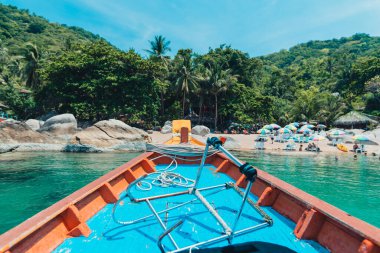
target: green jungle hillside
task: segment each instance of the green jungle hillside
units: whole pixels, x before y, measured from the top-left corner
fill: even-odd
[[[248,124],[273,122],[284,123],[294,120],[308,120],[329,124],[341,114],[354,110],[380,117],[380,38],[360,33],[344,38],[303,43],[286,50],[260,57],[251,57],[246,53],[227,45],[212,49],[205,54],[198,54],[191,49],[181,49],[172,57],[167,56],[171,41],[160,35],[147,42],[148,58],[140,55],[133,50],[122,51],[98,36],[79,28],[49,22],[45,19],[15,7],[0,5],[0,109],[21,119],[35,117],[53,111],[60,113],[71,112],[80,120],[92,121],[114,117],[121,118],[130,124],[139,124],[148,129],[165,121],[178,118],[190,118],[195,123],[204,124],[214,129],[223,129],[233,122]]]

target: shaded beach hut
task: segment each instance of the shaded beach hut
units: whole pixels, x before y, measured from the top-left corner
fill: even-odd
[[[366,115],[362,113],[354,111],[352,111],[338,118],[334,123],[335,126],[345,128],[349,128],[353,129],[354,128],[365,128],[369,125],[372,124],[377,125],[378,121],[372,119]]]

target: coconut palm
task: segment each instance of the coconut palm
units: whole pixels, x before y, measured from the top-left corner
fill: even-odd
[[[160,35],[157,36],[156,35],[153,41],[149,41],[151,47],[150,50],[146,50],[150,55],[158,58],[165,61],[166,60],[165,55],[167,52],[171,51],[171,48],[169,47],[170,43],[164,36]]]
[[[179,54],[179,59],[178,72],[176,82],[176,84],[178,92],[182,94],[182,109],[183,117],[185,117],[185,109],[186,97],[190,92],[191,91],[195,91],[198,87],[198,82],[199,78],[195,72],[195,71],[192,60],[191,50],[180,50],[178,54]]]
[[[168,58],[164,55],[171,50],[169,46],[170,45],[170,41],[166,40],[166,38],[161,35],[155,37],[153,41],[149,41],[151,48],[150,50],[144,50],[147,52],[154,58],[152,59],[157,59],[163,66],[166,71],[163,71],[163,73],[168,71],[169,58]],[[164,115],[165,108],[164,107],[164,99],[167,86],[167,81],[165,81],[166,75],[165,76],[155,77],[156,81],[159,87],[160,93],[160,109],[161,115]]]
[[[25,57],[26,62],[25,69],[25,73],[24,71],[26,82],[26,86],[32,87],[34,88],[38,86],[39,82],[40,82],[39,77],[37,70],[39,66],[39,63],[41,56],[40,52],[37,46],[31,43],[27,43],[26,45],[26,49],[27,49]]]
[[[231,85],[237,82],[237,76],[231,74],[231,69],[229,69],[223,70],[221,65],[214,63],[213,64],[209,64],[208,69],[208,73],[210,82],[211,90],[210,88],[210,93],[214,95],[215,101],[215,111],[214,124],[215,130],[217,130],[218,114],[218,97],[221,92],[226,92]]]

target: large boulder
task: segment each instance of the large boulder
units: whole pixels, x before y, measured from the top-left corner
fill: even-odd
[[[70,135],[75,133],[78,131],[77,126],[77,121],[74,116],[73,114],[67,114],[62,114],[54,116],[45,121],[44,125],[38,130],[41,132],[45,132],[49,134],[56,135]]]
[[[226,140],[223,146],[227,149],[236,150],[240,149],[241,147],[241,146],[238,141],[233,138],[228,136],[227,138],[226,136]]]
[[[172,133],[172,122],[170,121],[166,121],[164,125],[161,130],[161,133],[164,134]]]
[[[26,123],[22,122],[14,121],[16,122],[10,121],[5,121],[0,123],[0,142],[8,144],[23,143],[55,143],[56,140],[48,138],[48,136],[35,131],[30,128]]]
[[[112,119],[110,120],[104,120],[98,122],[92,126],[85,129],[84,130],[73,135],[71,143],[84,145],[88,145],[96,147],[105,148],[117,147],[128,144],[135,143],[141,143],[145,146],[145,141],[149,135],[145,131],[130,126],[121,121]]]
[[[210,129],[208,127],[201,125],[197,125],[192,128],[191,133],[195,135],[205,136],[210,133]]]
[[[25,121],[25,125],[26,123],[31,129],[35,131],[39,130],[44,123],[44,121],[42,121],[35,119],[27,119],[29,120]]]
[[[74,144],[67,144],[62,150],[62,152],[80,153],[98,153],[103,152],[101,149],[88,145]]]

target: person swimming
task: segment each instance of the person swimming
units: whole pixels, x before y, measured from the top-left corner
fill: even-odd
[[[357,160],[357,155],[355,153],[354,158],[354,160]]]

